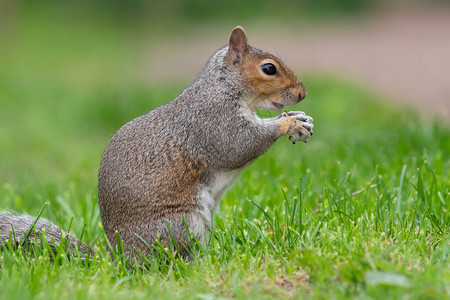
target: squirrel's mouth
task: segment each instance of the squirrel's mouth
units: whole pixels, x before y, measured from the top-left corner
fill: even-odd
[[[280,101],[275,101],[271,99],[260,99],[252,100],[254,101],[248,100],[246,101],[252,111],[260,109],[272,111],[279,111],[283,110],[286,106],[291,106],[297,104],[297,102],[295,101],[284,100]]]
[[[283,109],[285,105],[278,102],[275,102],[268,99],[261,101],[255,108],[257,109],[261,109],[275,111],[281,110]]]
[[[272,103],[272,104],[275,109],[272,110],[282,110],[284,107],[284,105],[279,103],[273,102]]]

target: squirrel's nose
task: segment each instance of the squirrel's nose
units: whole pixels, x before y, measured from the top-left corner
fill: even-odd
[[[303,84],[298,97],[298,102],[302,101],[306,96],[307,92],[305,88],[303,86]]]

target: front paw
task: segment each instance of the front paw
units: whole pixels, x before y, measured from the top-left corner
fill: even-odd
[[[314,126],[312,122],[313,122],[313,118],[312,118],[301,111],[292,111],[288,112],[283,112],[280,118],[284,118],[285,123],[291,123],[291,125],[287,129],[284,134],[290,135],[289,140],[294,144],[299,141],[307,142],[309,137],[313,135],[313,131],[312,130]],[[294,121],[294,125],[290,122]]]
[[[280,130],[282,135],[290,135],[290,139],[295,145],[295,142],[300,140],[306,143],[308,138],[313,134],[312,131],[313,126],[312,122],[312,118],[304,114],[293,114],[289,116],[285,111],[279,121]]]
[[[312,123],[302,122],[302,126],[301,129],[295,132],[290,136],[289,135],[289,140],[294,144],[298,141],[302,141],[305,143],[306,143],[309,137],[313,135],[313,133],[312,129],[314,126]]]
[[[296,117],[296,119],[300,120],[300,121],[312,124],[313,120],[313,118],[309,116],[306,115],[305,112],[299,111],[291,111],[289,112],[284,112],[285,116],[292,116]]]
[[[302,141],[306,143],[309,137],[313,135],[313,131],[312,130],[314,126],[312,122],[313,122],[313,118],[300,111],[292,111],[290,112],[283,112],[283,116],[287,118],[295,118],[297,124],[296,124],[294,128],[291,127],[286,134],[290,134],[289,140],[294,144],[298,141]]]

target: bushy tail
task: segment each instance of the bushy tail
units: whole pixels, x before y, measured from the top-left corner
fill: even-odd
[[[56,248],[60,245],[62,240],[64,240],[67,248],[73,255],[78,251],[83,254],[92,256],[93,252],[88,246],[69,234],[46,219],[7,211],[0,211],[0,250],[10,242],[13,247],[21,245],[30,245],[34,242],[41,246],[41,238],[45,237],[48,244],[52,249],[55,254],[56,252]]]

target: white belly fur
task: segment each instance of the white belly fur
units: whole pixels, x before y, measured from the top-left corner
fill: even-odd
[[[214,174],[210,185],[205,185],[203,184],[198,187],[198,192],[197,197],[200,208],[193,214],[190,224],[190,228],[198,239],[205,245],[206,243],[206,236],[212,223],[212,217],[218,210],[221,199],[233,183],[235,179],[239,176],[241,169],[237,169],[230,171],[219,171]]]

